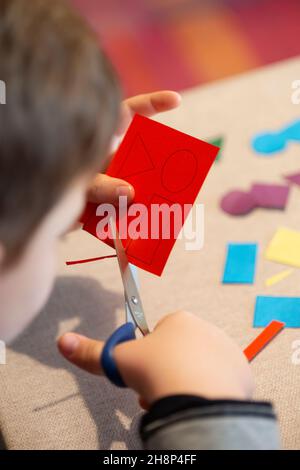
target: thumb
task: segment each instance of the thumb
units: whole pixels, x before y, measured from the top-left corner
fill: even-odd
[[[60,352],[66,359],[75,365],[91,373],[102,375],[103,371],[100,364],[100,359],[104,345],[104,342],[93,340],[81,335],[73,333],[66,333],[58,339],[57,345]]]
[[[117,206],[119,201],[119,196],[126,196],[128,199],[128,204],[130,204],[134,197],[134,188],[130,184],[123,180],[118,178],[114,178],[109,176],[105,174],[97,174],[94,178],[89,188],[87,196],[89,202],[98,203],[98,204],[105,203],[110,203]]]

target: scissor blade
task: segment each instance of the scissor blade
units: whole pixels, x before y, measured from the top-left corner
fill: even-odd
[[[128,259],[113,218],[110,218],[110,226],[117,255],[119,265],[124,288],[124,292],[127,306],[136,325],[144,336],[150,332],[146,321],[142,304],[139,293]],[[127,317],[131,316],[127,312],[126,313]]]

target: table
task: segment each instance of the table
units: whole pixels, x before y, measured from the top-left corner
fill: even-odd
[[[140,271],[141,293],[149,322],[152,327],[163,314],[180,308],[189,310],[219,325],[244,348],[261,331],[252,328],[253,311],[256,294],[300,295],[300,274],[297,270],[288,278],[274,286],[266,287],[264,282],[266,278],[284,269],[281,265],[266,261],[263,252],[277,227],[282,225],[300,230],[300,190],[293,186],[285,212],[258,210],[243,218],[232,218],[219,210],[219,200],[224,193],[233,188],[247,188],[253,181],[281,182],[281,175],[300,169],[300,145],[290,145],[287,151],[273,158],[260,158],[251,151],[250,140],[254,134],[268,128],[275,129],[300,115],[300,107],[291,103],[291,81],[299,79],[300,61],[296,58],[229,79],[186,91],[180,109],[160,116],[160,121],[197,137],[209,139],[222,134],[225,138],[222,160],[214,165],[197,200],[205,203],[205,247],[199,252],[186,252],[183,239],[177,242],[161,279]],[[99,256],[110,253],[110,249],[86,233],[81,231],[70,234],[60,248],[59,275],[49,303],[41,314],[9,349],[7,366],[0,366],[0,420],[3,439],[8,449],[137,449],[140,445],[136,432],[140,414],[133,392],[116,389],[104,379],[92,376],[70,365],[56,352],[55,339],[61,332],[72,330],[104,340],[123,319],[123,298],[121,281],[115,258],[96,263],[67,267],[64,260]],[[300,340],[300,330],[285,329],[252,363],[257,389],[256,398],[273,400],[279,415],[283,446],[290,449],[300,448],[300,368],[291,362],[293,340]],[[257,241],[260,248],[255,285],[239,286],[220,284],[227,241]]]

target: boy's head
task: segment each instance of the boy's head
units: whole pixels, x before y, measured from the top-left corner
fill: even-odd
[[[63,0],[0,0],[0,79],[6,83],[6,105],[0,105],[0,298],[1,302],[0,321],[0,339],[11,339],[43,305],[51,288],[55,270],[55,251],[57,240],[72,224],[83,208],[87,183],[93,172],[101,167],[101,162],[106,155],[119,113],[119,90],[113,70],[101,50],[94,35],[79,16]]]

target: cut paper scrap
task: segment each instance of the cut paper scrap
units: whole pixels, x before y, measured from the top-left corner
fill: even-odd
[[[300,172],[298,172],[296,173],[284,176],[285,179],[292,183],[300,186]]]
[[[224,137],[220,136],[213,139],[210,139],[209,142],[210,143],[215,146],[219,148],[220,149],[215,160],[215,162],[219,162],[221,159],[223,154],[222,150],[224,145]]]
[[[280,184],[266,184],[256,183],[251,186],[250,193],[254,199],[257,207],[263,208],[278,209],[285,209],[288,200],[289,190],[289,186]]]
[[[286,228],[279,228],[276,232],[268,246],[265,254],[265,258],[271,261],[296,267],[300,267],[300,232]]]
[[[274,339],[277,334],[284,328],[285,324],[286,323],[275,320],[274,319],[250,344],[246,349],[245,347],[244,354],[250,363],[255,357],[270,341]]]
[[[272,132],[267,132],[258,134],[253,138],[252,142],[252,146],[255,151],[261,155],[270,156],[274,154],[284,150],[287,146],[289,142],[300,142],[300,120],[295,120],[282,128],[278,131]]]
[[[294,272],[294,269],[289,269],[282,271],[266,279],[265,284],[268,288],[269,287],[283,280],[289,276]]]
[[[249,214],[253,209],[257,208],[274,209],[281,210],[285,209],[288,200],[289,190],[289,186],[280,184],[254,183],[251,187],[249,191],[235,190],[231,191],[223,196],[220,203],[220,206],[224,212],[235,216]]]
[[[254,281],[256,264],[257,248],[257,243],[229,243],[227,246],[227,252],[226,259],[223,276],[222,284],[252,284]]]
[[[86,263],[98,261],[106,259],[115,258],[118,256],[116,255],[106,255],[108,256],[104,256],[92,258],[79,260],[71,261],[66,261],[66,265],[68,266],[80,264],[84,264]]]
[[[228,213],[228,214],[236,216],[241,215],[245,215],[251,212],[256,206],[255,200],[252,195],[247,192],[238,190],[235,190],[228,193],[221,199],[220,206],[224,212]]]
[[[256,300],[254,318],[253,327],[263,327],[268,325],[273,320],[284,322],[286,327],[295,328],[300,328],[300,297],[265,296],[257,296]]]
[[[134,203],[141,204],[147,209],[147,213],[140,222],[152,229],[153,221],[151,211],[153,205],[171,208],[175,204],[179,205],[182,215],[175,223],[172,216],[169,229],[171,236],[167,238],[163,237],[166,227],[157,226],[158,236],[152,238],[150,233],[144,239],[139,236],[137,227],[133,236],[129,236],[128,230],[121,237],[130,263],[157,275],[161,275],[179,232],[189,212],[186,205],[192,206],[209,171],[219,151],[217,147],[171,128],[145,117],[136,114],[107,171],[108,175],[124,179],[134,187],[135,191]],[[113,241],[107,237],[107,225],[97,233],[97,225],[104,218],[96,215],[97,204],[89,204],[81,220],[84,224],[83,229],[111,246]],[[128,215],[127,222],[128,227],[136,216]],[[117,214],[117,224],[119,228],[119,218]],[[127,213],[120,217],[126,218]]]

